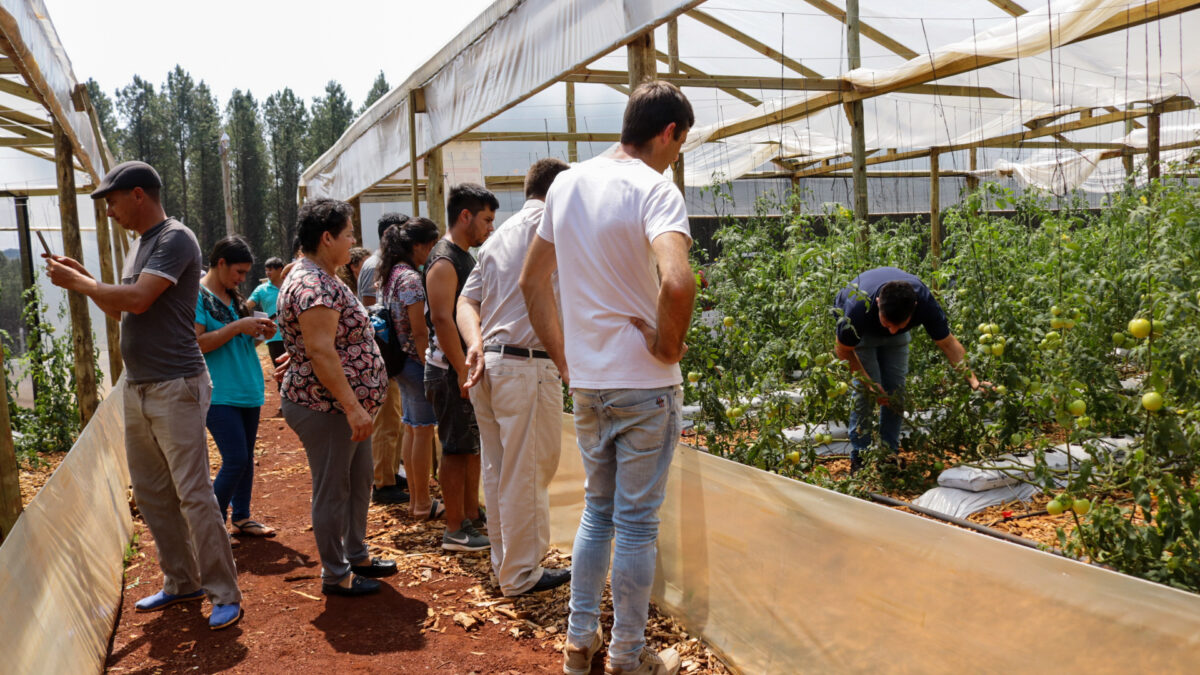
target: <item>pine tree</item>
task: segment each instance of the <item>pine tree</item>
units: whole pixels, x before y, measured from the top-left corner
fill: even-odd
[[[160,108],[162,104],[152,85],[135,74],[132,83],[117,92],[116,103],[117,112],[124,123],[119,154],[123,160],[138,160],[147,162],[157,169],[161,163],[164,136],[162,128]]]
[[[103,90],[95,80],[89,78],[86,84],[89,97],[96,112],[101,131],[111,151],[116,152],[120,139],[120,130],[117,124],[113,101]]]
[[[325,87],[325,97],[313,97],[311,109],[311,121],[305,145],[306,154],[304,164],[310,165],[335,143],[355,117],[352,103],[339,83],[331,80]]]
[[[297,201],[299,178],[303,168],[304,149],[303,144],[308,122],[308,114],[303,103],[289,87],[268,97],[263,107],[263,116],[265,121],[272,165],[273,182],[272,193],[273,216],[281,257],[287,258],[295,235],[298,206]]]
[[[222,129],[218,103],[205,82],[200,81],[193,90],[191,133],[189,139],[190,144],[191,170],[189,176],[190,199],[197,222],[191,224],[199,237],[202,250],[207,252],[225,234],[225,223],[222,178],[219,151],[219,142]]]
[[[368,108],[390,91],[390,87],[382,70],[381,70],[374,81],[372,86],[368,93],[364,102],[358,113],[360,115]]]
[[[184,223],[199,231],[191,222],[188,197],[189,173],[189,159],[191,152],[191,139],[194,123],[193,107],[195,85],[191,76],[178,65],[168,74],[166,84],[163,88],[164,104],[163,109],[167,143],[171,150],[171,163],[158,168],[164,179],[164,198],[173,206],[178,204],[176,212]]]
[[[271,232],[266,205],[268,188],[270,181],[258,105],[251,93],[235,89],[226,107],[227,131],[230,137],[230,160],[232,176],[234,212],[237,231],[247,239],[256,255],[253,279],[262,275],[262,260],[267,257],[264,253],[278,251],[277,245]]]

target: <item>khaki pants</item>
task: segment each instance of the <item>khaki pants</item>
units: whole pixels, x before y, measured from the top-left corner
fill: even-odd
[[[528,591],[541,577],[543,569],[540,564],[548,548],[550,533],[548,487],[557,469],[561,450],[562,384],[556,368],[549,359],[532,359],[485,353],[485,377],[470,391],[480,432],[483,489],[488,507],[488,535],[491,542],[491,562],[502,592],[509,596]]]
[[[214,604],[230,604],[242,601],[227,531],[212,487],[205,431],[205,420],[211,397],[211,385],[208,372],[199,375],[160,382],[126,385],[124,392],[126,450],[133,490],[137,505],[155,539],[166,592],[175,595],[191,593],[202,588]]]
[[[401,395],[398,385],[394,379],[389,378],[386,398],[375,418],[371,444],[374,469],[374,487],[380,488],[397,484],[395,478],[399,468],[403,435]]]

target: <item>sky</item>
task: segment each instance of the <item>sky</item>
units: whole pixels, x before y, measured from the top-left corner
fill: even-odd
[[[208,0],[199,3],[174,0],[43,0],[80,83],[93,77],[110,96],[138,75],[159,87],[177,63],[198,80],[205,80],[223,106],[233,89],[249,90],[259,102],[287,85],[306,102],[322,94],[329,79],[340,81],[357,110],[381,69],[391,87],[398,85],[431,57],[491,4],[492,0],[324,0]]]

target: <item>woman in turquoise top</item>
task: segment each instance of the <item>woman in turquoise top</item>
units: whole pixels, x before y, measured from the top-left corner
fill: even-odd
[[[211,404],[207,414],[206,424],[222,457],[222,465],[212,485],[223,516],[232,502],[232,522],[240,533],[253,536],[274,536],[274,529],[250,519],[254,459],[253,454],[261,408],[264,402],[264,381],[255,341],[273,336],[277,327],[270,319],[250,317],[237,288],[245,279],[254,259],[247,242],[239,236],[229,236],[217,242],[210,257],[208,270],[202,278],[195,313],[195,331],[213,383]]]

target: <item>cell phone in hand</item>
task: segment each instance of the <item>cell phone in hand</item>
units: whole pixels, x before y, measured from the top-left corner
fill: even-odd
[[[46,256],[52,256],[49,245],[40,230],[35,232],[45,252]]]

